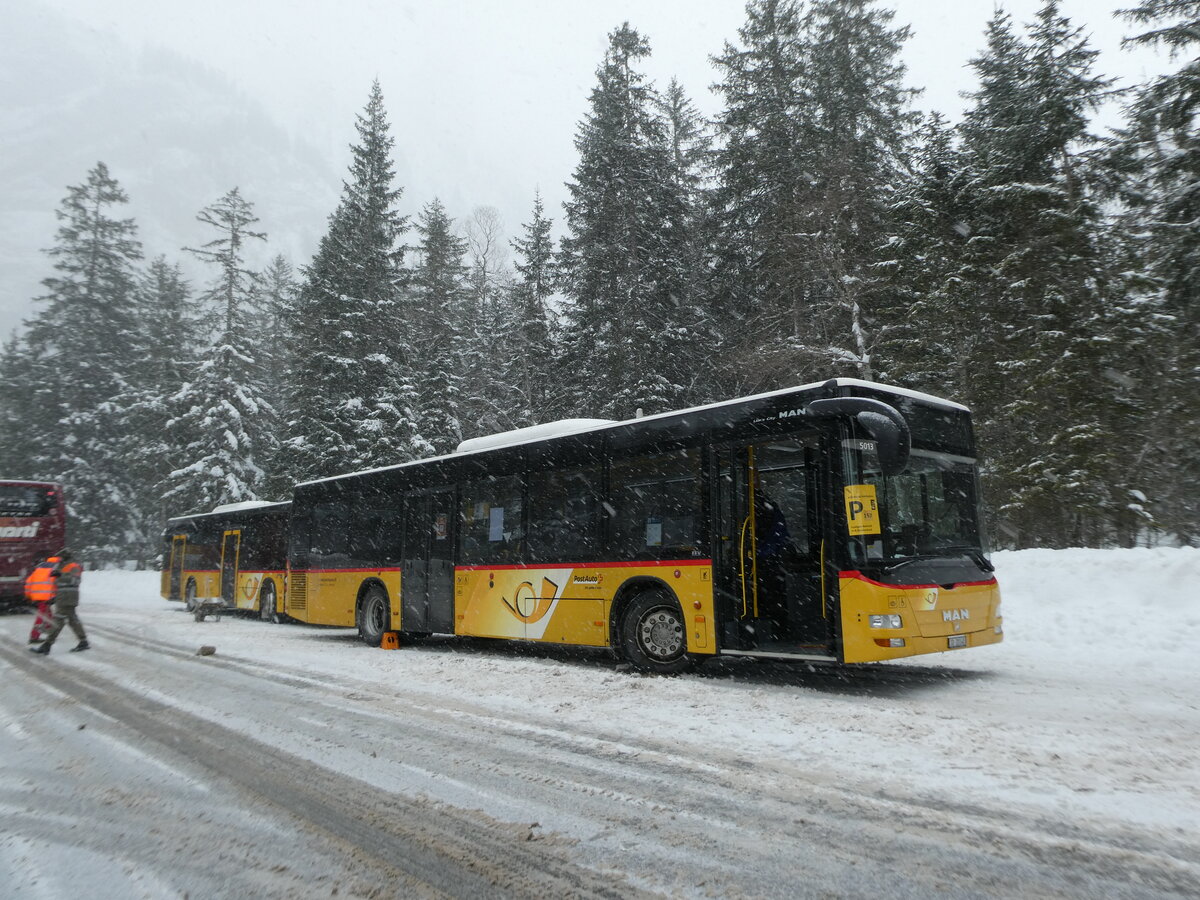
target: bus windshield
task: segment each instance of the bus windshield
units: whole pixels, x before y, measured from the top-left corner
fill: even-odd
[[[976,476],[974,461],[966,458],[914,448],[906,471],[896,476],[883,476],[873,441],[851,439],[843,443],[848,497],[852,494],[874,500],[876,516],[851,529],[850,553],[856,561],[879,561],[886,565],[908,560],[961,556],[983,562],[982,544],[979,531],[975,484]]]
[[[36,517],[45,515],[54,504],[54,497],[52,489],[42,486],[14,484],[0,484],[0,516],[15,517]]]

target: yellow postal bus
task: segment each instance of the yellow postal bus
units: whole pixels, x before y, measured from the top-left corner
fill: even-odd
[[[263,620],[279,621],[285,587],[286,551],[290,502],[269,502],[249,501],[215,507],[214,511],[169,519],[163,535],[164,548],[161,593],[165,599],[183,601],[190,612],[199,602],[220,601],[226,608],[258,612]]]
[[[855,663],[973,647],[1002,641],[1000,601],[980,519],[976,455],[969,411],[959,404],[920,393],[852,379],[835,380],[630,421],[570,420],[469,441],[447,456],[300,484],[293,492],[285,613],[304,622],[357,627],[363,641],[377,646],[388,631],[406,635],[440,633],[612,648],[641,669],[672,673],[716,654]]]

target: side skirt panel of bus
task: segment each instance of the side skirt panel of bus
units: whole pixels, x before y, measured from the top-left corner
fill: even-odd
[[[615,613],[620,615],[620,603],[642,587],[665,586],[677,599],[688,626],[688,653],[709,654],[716,653],[716,635],[713,614],[712,561],[690,559],[625,563],[583,563],[558,566],[465,566],[455,569],[455,633],[470,636],[518,639],[597,647],[611,647]]]

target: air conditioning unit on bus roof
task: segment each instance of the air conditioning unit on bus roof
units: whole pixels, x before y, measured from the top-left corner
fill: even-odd
[[[456,449],[456,453],[467,453],[541,440],[582,432],[609,425],[616,424],[616,420],[602,419],[577,418],[560,420],[466,440],[460,443]]]

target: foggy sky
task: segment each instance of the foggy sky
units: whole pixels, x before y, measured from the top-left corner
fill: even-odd
[[[413,216],[436,195],[459,221],[479,205],[497,206],[510,236],[528,219],[535,190],[541,190],[548,214],[561,226],[564,185],[577,163],[573,142],[612,29],[627,21],[649,39],[653,53],[643,69],[661,87],[674,75],[703,112],[716,113],[720,104],[708,87],[719,77],[709,61],[745,22],[741,0],[457,0],[453,2],[391,2],[387,0],[206,0],[41,0],[47,6],[96,31],[120,35],[128,47],[160,46],[190,56],[231,79],[244,95],[262,103],[278,124],[328,155],[330,188],[336,193],[346,172],[355,115],[363,109],[372,80],[380,79],[395,139],[398,182],[405,190],[401,211]],[[914,105],[958,119],[975,80],[966,63],[983,48],[983,29],[995,10],[992,0],[893,0],[896,26],[910,24],[914,31],[904,54],[910,85],[926,89]],[[1120,51],[1120,39],[1134,29],[1112,18],[1107,0],[1063,0],[1062,11],[1091,34],[1093,48],[1103,51],[1095,70],[1129,84],[1170,67],[1163,56]],[[1004,4],[1018,25],[1031,19],[1042,0],[1009,0]],[[28,312],[0,309],[1,334]],[[39,237],[39,248],[52,245],[53,232]]]

